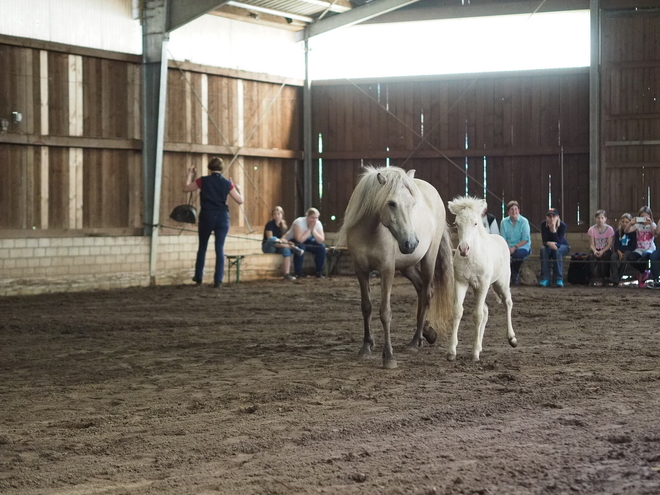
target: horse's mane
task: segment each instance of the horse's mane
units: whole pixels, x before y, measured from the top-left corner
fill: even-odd
[[[420,193],[412,178],[408,175],[406,171],[398,167],[387,167],[377,168],[370,166],[366,166],[364,171],[359,178],[357,184],[346,208],[343,224],[339,232],[336,245],[343,247],[346,241],[346,232],[355,226],[364,218],[375,213],[393,194],[399,187],[406,187],[416,199],[420,200]],[[381,184],[378,180],[378,173],[386,179],[386,184]]]
[[[470,210],[480,216],[483,210],[483,199],[481,198],[469,196],[464,196],[462,197],[455,197],[450,203],[451,212],[458,216],[462,212],[466,210]]]

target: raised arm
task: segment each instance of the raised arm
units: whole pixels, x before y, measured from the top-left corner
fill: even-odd
[[[183,189],[182,187],[183,192],[192,192],[199,189],[199,187],[195,181],[196,169],[193,165],[189,169],[184,182]]]
[[[243,204],[244,202],[244,198],[238,185],[233,183],[233,181],[230,177],[230,182],[232,183],[234,187],[230,190],[229,195],[239,204]]]

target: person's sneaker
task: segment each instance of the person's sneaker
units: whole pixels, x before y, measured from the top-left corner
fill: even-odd
[[[285,276],[284,274],[284,280],[295,280],[296,278],[295,276],[289,273],[288,272]]]
[[[303,278],[307,278],[308,276],[309,275],[303,273],[301,274],[295,274],[296,278],[300,279]]]
[[[648,280],[646,283],[646,288],[653,289],[660,289],[660,279],[658,280]]]
[[[201,279],[198,279],[194,277],[193,276],[192,281],[196,283],[196,285],[201,285],[202,281]]]
[[[549,280],[543,279],[539,282],[539,286],[542,287],[548,287],[549,285]]]
[[[294,254],[298,256],[302,256],[305,252],[304,250],[297,246],[294,246],[290,248]]]
[[[644,287],[645,285],[645,283],[648,278],[647,273],[649,272],[645,272],[643,273],[639,273],[637,276],[638,287]]]
[[[556,283],[556,287],[559,288],[564,288],[564,284],[563,280],[557,280]]]
[[[315,278],[322,279],[326,278],[324,274],[321,273],[317,273]]]
[[[519,285],[519,275],[516,275],[512,274],[511,277],[510,285]]]
[[[222,288],[223,285],[222,282],[216,282],[213,284],[213,288]]]

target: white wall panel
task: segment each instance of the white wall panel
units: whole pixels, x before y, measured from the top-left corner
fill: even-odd
[[[0,0],[0,34],[29,38],[126,53],[140,54],[142,50],[141,27],[139,21],[133,19],[133,0]],[[292,32],[228,19],[210,15],[206,15],[172,32],[169,48],[173,58],[211,66],[265,73],[304,79],[304,58],[302,43],[296,43]]]
[[[211,15],[206,15],[172,32],[170,37],[169,50],[175,60],[188,60],[194,63],[227,68],[272,74],[302,79],[304,78],[304,60],[303,43],[295,43],[294,32],[219,17]]]
[[[141,53],[142,42],[140,22],[132,19],[132,0],[0,0],[0,34],[29,38],[120,52],[137,54]]]

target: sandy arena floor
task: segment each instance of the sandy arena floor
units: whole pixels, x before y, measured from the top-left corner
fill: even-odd
[[[376,357],[366,361],[356,359],[362,338],[359,292],[355,278],[342,276],[324,280],[306,279],[291,284],[278,280],[227,286],[222,289],[177,286],[82,293],[0,298],[0,494],[178,494],[528,494],[660,494],[660,290],[568,287],[564,290],[514,287],[514,326],[519,344],[514,350],[506,342],[504,309],[489,295],[491,313],[481,363],[471,363],[471,315],[466,313],[459,337],[458,361],[446,362],[443,339],[413,355],[402,350],[413,334],[414,290],[404,278],[396,278],[393,300],[393,341],[399,369],[385,371],[381,366],[382,330],[375,317]],[[374,278],[372,294],[379,298],[379,280]]]

